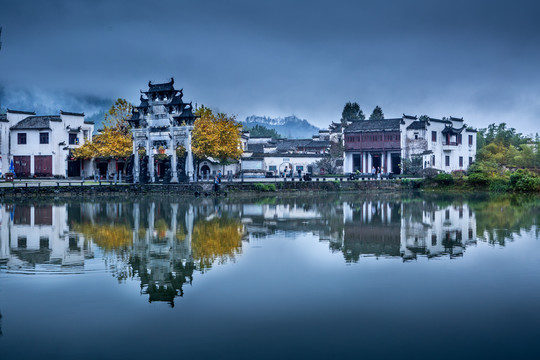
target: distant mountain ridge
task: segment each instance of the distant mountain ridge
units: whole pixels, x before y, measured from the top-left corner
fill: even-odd
[[[249,127],[253,127],[257,125],[260,125],[270,129],[273,129],[282,136],[288,138],[311,138],[312,135],[318,134],[319,128],[311,124],[306,119],[301,119],[293,115],[285,117],[272,118],[264,116],[259,116],[253,115],[248,117],[240,123]]]

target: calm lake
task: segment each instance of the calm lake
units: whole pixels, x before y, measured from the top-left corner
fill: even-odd
[[[97,199],[83,198],[3,202],[0,206],[0,360],[21,359],[318,359],[349,358],[382,359],[531,359],[540,357],[540,197],[531,196],[475,196],[329,195],[281,196],[277,197],[213,198],[150,197]]]

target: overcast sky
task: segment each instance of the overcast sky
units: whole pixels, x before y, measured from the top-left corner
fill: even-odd
[[[493,122],[506,122],[523,133],[540,132],[540,1],[459,0],[329,1],[260,0],[230,1],[150,1],[0,0],[0,24],[3,28],[0,55],[0,106],[11,108],[23,106],[91,113],[111,99],[121,97],[138,104],[139,90],[147,87],[148,80],[163,82],[174,76],[176,88],[184,88],[184,99],[245,118],[250,115],[285,116],[294,114],[322,128],[339,119],[345,101],[357,101],[368,116],[376,105],[381,106],[387,118],[403,114],[463,117],[470,126],[484,127]]]

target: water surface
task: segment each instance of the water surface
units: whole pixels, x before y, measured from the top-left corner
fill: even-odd
[[[2,359],[45,359],[232,358],[397,358],[538,358],[537,341],[540,335],[540,232],[540,199],[536,197],[366,196],[297,196],[236,199],[158,197],[62,200],[18,201],[0,204],[0,355]]]

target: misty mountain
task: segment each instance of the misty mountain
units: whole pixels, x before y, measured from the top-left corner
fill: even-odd
[[[285,138],[311,138],[312,135],[318,134],[319,128],[311,124],[306,119],[300,119],[294,115],[285,117],[273,118],[262,116],[257,116],[254,115],[246,117],[245,121],[241,121],[242,124],[252,128],[259,124],[269,129],[273,129]]]

